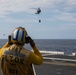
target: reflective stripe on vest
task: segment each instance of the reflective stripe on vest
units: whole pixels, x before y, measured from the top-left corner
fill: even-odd
[[[4,54],[7,54],[16,56],[21,58],[25,58],[25,55],[21,53],[15,52],[17,51],[13,51],[7,50],[9,51],[4,51],[3,55]]]

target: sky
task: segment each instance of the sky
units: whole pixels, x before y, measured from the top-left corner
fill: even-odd
[[[29,36],[30,36],[34,39],[76,39],[76,0],[0,0],[0,39],[8,39],[8,35],[10,35],[14,29],[21,26],[25,28],[27,31]],[[41,7],[39,8],[41,8],[41,13],[39,14],[35,14],[37,10],[37,8]],[[39,20],[41,20],[40,24],[39,21]]]

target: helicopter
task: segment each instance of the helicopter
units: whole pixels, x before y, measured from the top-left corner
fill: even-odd
[[[41,13],[41,9],[39,8],[38,8],[36,13],[34,14],[40,14]]]

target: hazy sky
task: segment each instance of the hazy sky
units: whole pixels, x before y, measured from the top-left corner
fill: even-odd
[[[15,28],[20,26],[25,27],[26,31],[27,29],[28,35],[29,35],[34,39],[76,39],[76,0],[0,0],[0,39],[7,38],[8,38],[8,36],[13,30]],[[39,15],[35,14],[36,10],[36,9],[33,8],[37,8],[40,7],[42,11]],[[38,22],[39,18],[41,21],[41,23]]]

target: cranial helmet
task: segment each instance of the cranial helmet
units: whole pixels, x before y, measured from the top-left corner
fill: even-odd
[[[26,40],[25,39],[27,35],[27,33],[25,29],[26,28],[20,27],[17,28],[12,32],[11,37],[11,42],[14,43],[18,43],[22,44],[25,43]]]

